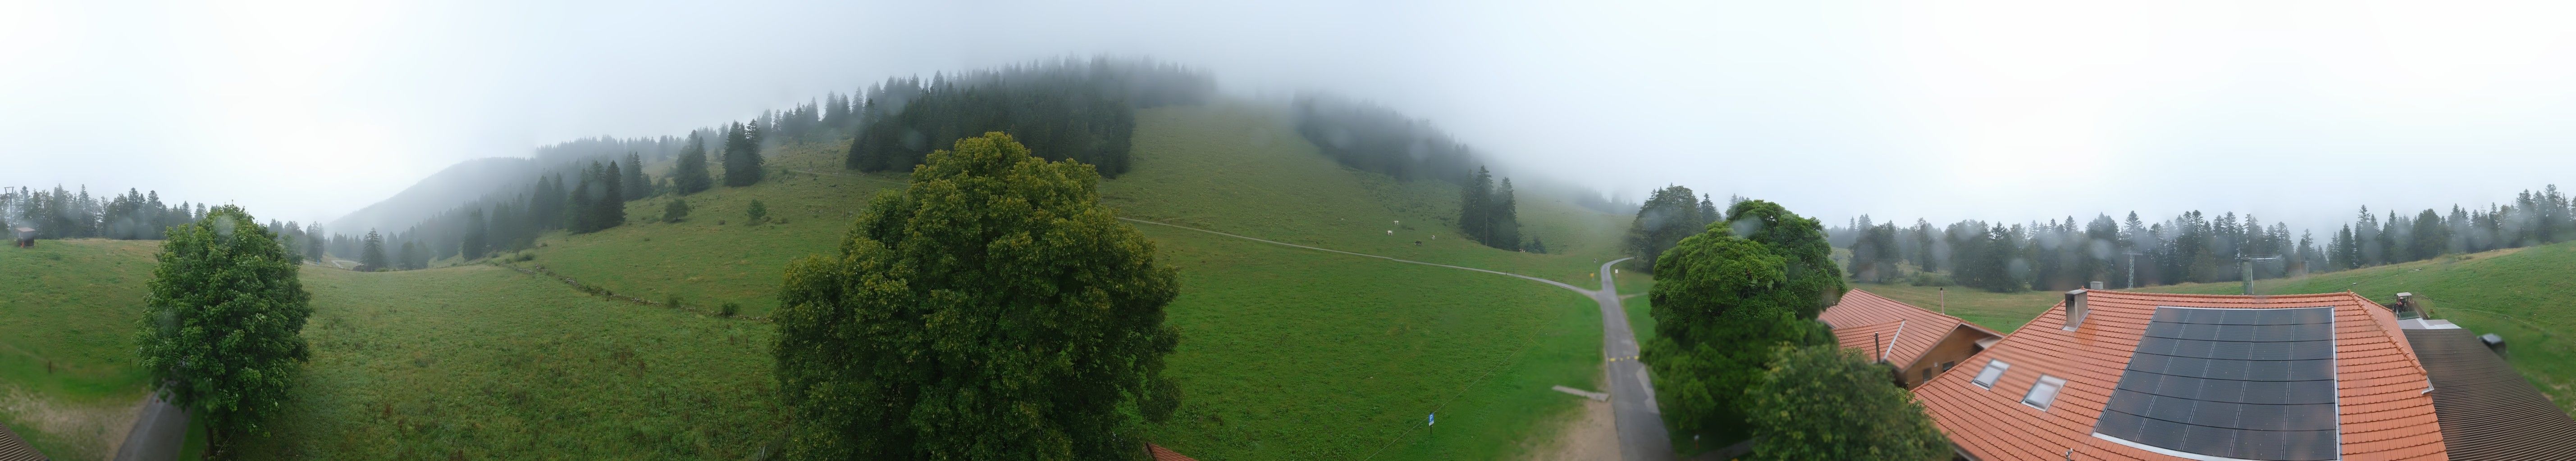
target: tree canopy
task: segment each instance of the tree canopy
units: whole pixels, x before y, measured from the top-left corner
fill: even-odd
[[[1650,366],[1660,408],[1676,429],[1730,441],[1748,436],[1749,390],[1758,384],[1774,359],[1775,347],[1832,343],[1829,331],[1813,320],[1819,300],[1841,294],[1839,274],[1828,258],[1819,226],[1766,201],[1743,201],[1732,209],[1742,218],[1727,225],[1712,225],[1682,240],[1655,260],[1657,282],[1648,292],[1657,335],[1642,348],[1645,362]],[[1821,271],[1806,263],[1824,260]]]
[[[1043,161],[1007,135],[989,132],[930,155],[901,194],[878,194],[853,226],[836,256],[809,256],[788,266],[775,320],[780,332],[774,347],[781,397],[791,416],[783,455],[790,459],[1141,459],[1140,422],[1167,418],[1177,403],[1177,390],[1161,376],[1165,357],[1177,346],[1177,332],[1165,324],[1164,306],[1178,294],[1174,269],[1156,262],[1154,244],[1099,203],[1098,174],[1088,164]]]
[[[1825,344],[1801,347],[1780,348],[1757,387],[1750,392],[1755,443],[1752,459],[1789,461],[1890,460],[1946,460],[1953,455],[1944,436],[1909,393],[1889,382],[1890,369],[1839,345]]]
[[[172,404],[185,408],[206,424],[212,453],[222,454],[237,435],[263,433],[263,421],[281,411],[296,364],[309,358],[310,350],[299,334],[310,314],[310,296],[298,279],[299,262],[288,254],[272,232],[235,205],[216,207],[197,221],[169,228],[148,288],[137,340],[141,363]]]
[[[1783,289],[1772,293],[1783,298],[1780,305],[1793,308],[1800,319],[1813,319],[1824,309],[1835,304],[1847,289],[1841,269],[1832,259],[1832,248],[1819,221],[1794,214],[1778,204],[1762,200],[1742,200],[1732,205],[1725,214],[1729,232],[1763,244],[1774,254],[1785,259],[1784,271],[1789,280]]]
[[[1648,200],[1640,205],[1624,242],[1630,254],[1638,258],[1640,263],[1651,272],[1657,265],[1661,255],[1685,238],[1702,233],[1709,224],[1719,219],[1713,205],[1704,199],[1695,201],[1696,194],[1687,187],[1673,185],[1653,192]]]

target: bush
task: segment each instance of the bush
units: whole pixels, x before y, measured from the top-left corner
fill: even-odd
[[[1946,439],[1910,394],[1889,382],[1888,368],[1834,344],[1780,348],[1759,384],[1748,392],[1752,409],[1749,414],[1756,441],[1752,460],[1843,460],[1848,459],[1923,460],[1948,459],[1951,451]]]
[[[1955,285],[1954,281],[1948,274],[1937,272],[1923,271],[1914,273],[1909,279],[1909,284],[1913,286],[1945,287]]]
[[[687,216],[690,211],[690,207],[686,204],[684,200],[674,199],[666,206],[663,220],[666,222],[678,222]]]
[[[767,211],[765,205],[761,202],[755,199],[750,201],[747,212],[747,224],[753,225],[757,225],[766,217]]]
[[[740,309],[740,304],[736,302],[732,302],[728,301],[721,304],[719,312],[719,315],[726,317],[730,317],[736,315]]]
[[[667,295],[665,303],[668,307],[677,308],[685,308],[682,299],[676,295]]]

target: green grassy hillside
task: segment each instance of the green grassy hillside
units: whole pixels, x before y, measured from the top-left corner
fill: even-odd
[[[316,310],[304,333],[316,351],[273,435],[246,448],[251,458],[487,458],[538,454],[569,459],[737,459],[753,457],[775,440],[779,424],[767,347],[775,328],[756,319],[716,317],[594,298],[553,280],[490,265],[468,264],[421,271],[362,273],[311,267],[302,274]],[[1161,226],[1142,226],[1184,283],[1169,320],[1184,337],[1168,371],[1184,386],[1184,405],[1173,422],[1149,429],[1152,441],[1207,459],[1489,459],[1513,456],[1578,412],[1579,399],[1549,390],[1554,385],[1597,387],[1601,318],[1589,299],[1561,289],[1509,277],[1291,248]],[[1488,248],[1457,238],[1447,223],[1458,189],[1438,182],[1404,183],[1334,165],[1287,129],[1284,112],[1256,103],[1146,110],[1140,117],[1134,174],[1104,183],[1105,196],[1124,215],[1304,244],[1539,275],[1588,286],[1597,259],[1610,254],[1626,218],[1590,212],[1549,197],[1521,198],[1527,230],[1566,254],[1529,254]],[[674,295],[698,307],[736,301],[750,317],[768,314],[783,265],[796,257],[834,252],[854,215],[872,195],[901,185],[902,176],[851,174],[838,169],[840,143],[811,143],[772,149],[773,180],[748,188],[720,188],[686,197],[696,210],[682,223],[657,222],[667,196],[629,204],[630,224],[593,234],[544,236],[530,263],[624,295],[659,301]],[[127,418],[141,387],[127,340],[157,242],[49,241],[32,251],[0,252],[0,268],[19,294],[0,301],[0,383],[46,402],[107,402]],[[747,226],[743,210],[756,198],[770,209],[771,221]],[[67,444],[38,424],[33,437],[52,454]],[[0,417],[27,418],[13,402]],[[1435,411],[1441,425],[1422,424]]]
[[[1173,422],[1152,432],[1155,442],[1204,459],[1498,459],[1552,427],[1542,422],[1572,416],[1580,400],[1551,390],[1554,385],[1592,388],[1599,361],[1600,328],[1598,310],[1587,298],[1559,288],[1502,276],[1303,250],[1157,226],[1141,227],[1182,275],[1183,294],[1170,306],[1171,322],[1184,336],[1169,368],[1184,388],[1184,405]],[[1437,411],[1439,425],[1425,427],[1425,415]]]
[[[1136,171],[1103,184],[1104,199],[1125,216],[1298,244],[1533,275],[1586,286],[1599,283],[1588,279],[1603,257],[1613,257],[1629,218],[1582,209],[1562,197],[1520,196],[1518,212],[1526,234],[1544,240],[1554,254],[1534,254],[1495,250],[1462,238],[1453,225],[1461,188],[1437,181],[1398,182],[1387,176],[1341,167],[1295,133],[1285,110],[1272,106],[1241,102],[1139,111],[1134,147]]]
[[[1205,459],[1505,458],[1579,410],[1578,398],[1550,391],[1553,385],[1593,387],[1598,371],[1599,311],[1580,295],[1522,279],[1283,247],[1166,227],[1140,225],[1182,275],[1183,292],[1170,308],[1172,324],[1185,335],[1169,371],[1184,385],[1184,406],[1175,422],[1152,429],[1154,441]],[[317,321],[307,333],[330,352],[315,361],[296,430],[344,437],[285,437],[264,450],[279,454],[329,452],[376,440],[422,455],[453,445],[468,455],[521,452],[582,453],[612,457],[713,456],[758,446],[773,423],[744,416],[772,403],[767,355],[731,343],[765,344],[772,327],[752,320],[715,318],[590,300],[559,284],[535,283],[505,269],[467,267],[385,274],[307,274],[317,294]],[[1261,104],[1225,103],[1213,106],[1153,109],[1140,112],[1133,173],[1103,183],[1104,196],[1122,215],[1310,245],[1539,275],[1584,285],[1627,221],[1536,195],[1520,199],[1527,230],[1566,254],[1529,254],[1488,248],[1457,238],[1447,222],[1459,195],[1454,185],[1404,181],[1336,166],[1289,130],[1284,112]],[[753,187],[716,189],[685,197],[695,209],[683,223],[656,223],[667,197],[632,202],[629,224],[589,235],[547,235],[530,263],[624,295],[659,301],[674,295],[695,306],[738,301],[752,317],[774,310],[779,273],[796,256],[830,253],[870,196],[901,185],[903,176],[839,170],[841,143],[809,143],[771,149],[771,165],[792,171]],[[743,211],[755,199],[765,203],[774,222],[746,226]],[[732,432],[707,430],[709,417],[671,421],[661,415],[704,413]],[[1436,410],[1443,424],[1424,428],[1423,416]],[[564,432],[561,450],[543,435]],[[608,448],[610,440],[628,440],[638,447]]]
[[[147,375],[137,366],[132,341],[159,241],[83,240],[42,240],[33,248],[0,248],[0,421],[40,450],[56,459],[106,459],[130,425],[136,404],[144,394]]]
[[[246,446],[245,459],[487,459],[510,458],[589,459],[747,459],[775,436],[778,417],[767,349],[773,330],[769,325],[608,301],[582,295],[559,282],[492,266],[464,266],[420,271],[367,273],[308,268],[302,277],[314,296],[315,311],[303,333],[313,347],[313,357],[296,379],[295,395],[269,437]]]

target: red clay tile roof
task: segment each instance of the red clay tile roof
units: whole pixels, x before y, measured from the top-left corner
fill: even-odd
[[[2089,313],[2075,332],[2062,330],[2066,316],[2063,302],[1959,366],[1973,371],[1998,358],[2012,365],[1989,389],[1970,383],[1977,373],[1946,373],[1914,389],[1918,400],[1961,450],[1979,460],[2062,460],[2070,448],[2078,460],[2183,460],[2091,436],[2093,429],[2158,306],[2225,308],[2333,307],[2340,449],[2344,460],[2445,460],[2446,450],[2423,369],[2391,313],[2357,294],[2343,293],[2257,297],[2089,291]],[[2018,402],[2043,373],[2067,380],[2050,409],[2044,411]]]
[[[0,461],[42,461],[48,459],[5,427],[0,427]]]
[[[1875,359],[1879,357],[1872,344],[1872,333],[1879,333],[1877,348],[1884,348],[1886,362],[1902,367],[1912,363],[1935,346],[1955,329],[1962,325],[1996,336],[2003,336],[1990,329],[1972,324],[1957,318],[1888,299],[1856,288],[1846,293],[1837,304],[1820,313],[1818,319],[1832,326],[1839,344],[1863,352],[1864,356]]]
[[[1192,458],[1177,453],[1171,450],[1155,445],[1149,443],[1147,446],[1148,451],[1154,461],[1197,461]]]

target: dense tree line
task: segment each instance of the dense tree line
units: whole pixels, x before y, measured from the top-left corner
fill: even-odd
[[[192,222],[205,214],[206,208],[204,204],[165,203],[156,191],[140,192],[130,189],[126,194],[101,197],[92,195],[84,186],[72,191],[58,185],[49,191],[26,187],[9,188],[0,193],[0,229],[32,228],[39,239],[90,238],[128,239],[163,239],[166,227]]]
[[[2397,212],[2375,213],[2362,206],[2354,221],[2331,232],[2321,240],[2310,231],[2295,232],[2285,223],[2264,221],[2250,214],[2189,212],[2151,223],[2132,212],[2120,219],[2104,213],[2081,221],[2073,217],[2015,224],[1969,220],[1938,227],[1919,219],[1909,227],[1858,216],[1847,226],[1832,229],[1835,245],[1851,250],[1846,266],[1857,280],[1871,282],[1951,283],[1997,291],[2074,289],[2096,280],[2114,288],[2182,283],[2240,281],[2246,274],[2239,257],[2259,257],[2251,266],[2253,278],[2266,279],[2431,259],[2447,254],[2468,253],[2559,242],[2576,235],[2576,206],[2554,186],[2518,194],[2513,202],[2476,209],[2454,205],[2447,214],[2431,208],[2410,214]]]
[[[923,162],[928,153],[946,141],[998,131],[1012,134],[1034,153],[1048,159],[1068,159],[1095,166],[1104,177],[1115,177],[1130,170],[1128,157],[1136,109],[1201,102],[1213,94],[1213,79],[1204,73],[1149,61],[1125,61],[1104,59],[1045,62],[956,75],[943,75],[928,79],[893,79],[870,91],[870,95],[855,112],[856,129],[844,166],[864,171],[901,171]]]
[[[1290,110],[1298,133],[1329,157],[1347,167],[1385,174],[1400,180],[1433,179],[1463,185],[1471,180],[1479,162],[1470,148],[1424,121],[1407,117],[1393,110],[1369,103],[1320,94],[1307,94],[1296,97]]]
[[[1695,195],[1695,191],[1683,186],[1672,185],[1652,192],[1648,200],[1639,205],[1624,243],[1629,254],[1639,259],[1640,267],[1652,268],[1657,266],[1660,256],[1685,238],[1703,233],[1711,223],[1719,221],[1721,217],[1713,202],[1704,195]]]
[[[1480,166],[1476,170],[1471,181],[1462,188],[1463,192],[1459,222],[1461,229],[1470,239],[1491,247],[1509,250],[1529,250],[1535,247],[1536,251],[1544,252],[1544,246],[1535,241],[1522,242],[1516,212],[1516,201],[1510,180],[1506,177],[1497,185],[1490,172]]]

